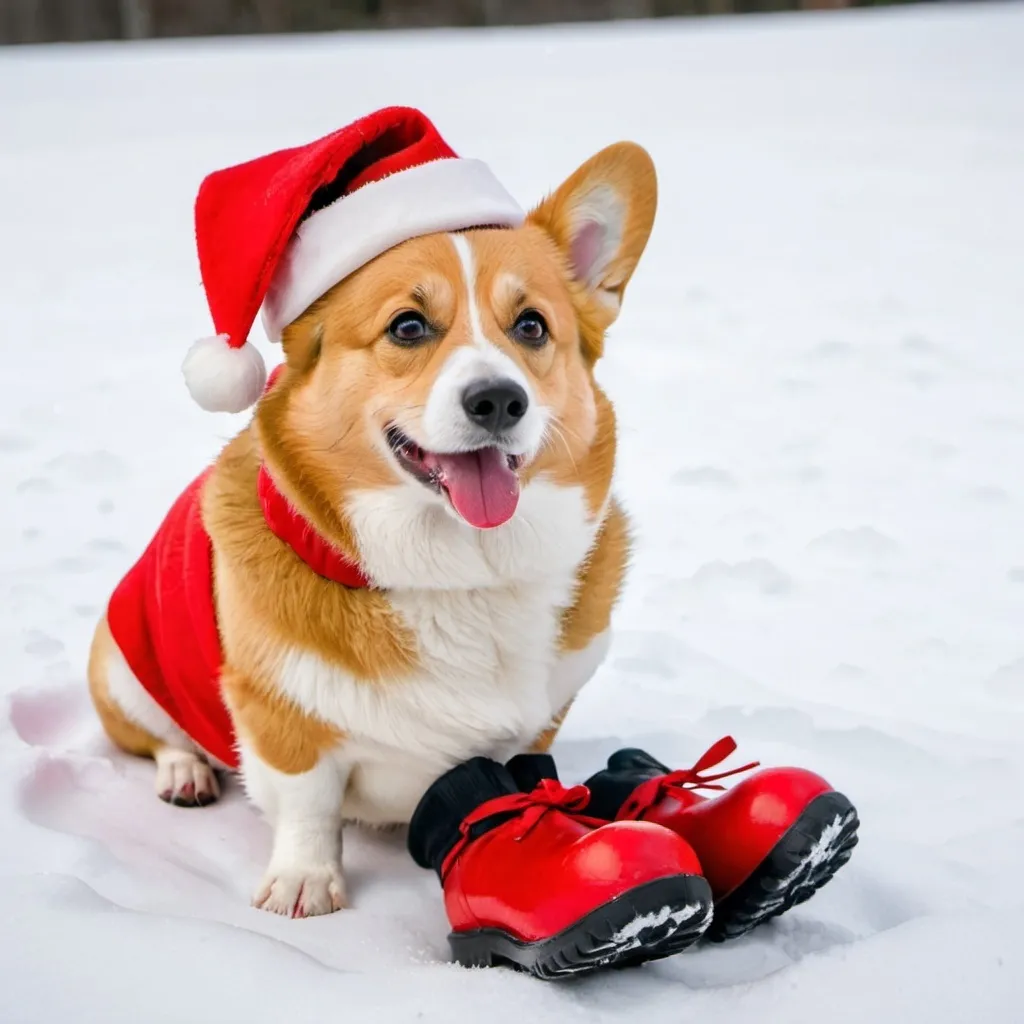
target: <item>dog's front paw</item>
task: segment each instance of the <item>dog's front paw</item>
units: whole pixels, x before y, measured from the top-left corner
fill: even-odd
[[[336,864],[323,863],[307,865],[271,865],[253,899],[253,906],[275,913],[296,918],[328,914],[344,908],[346,904],[345,886],[340,867]]]

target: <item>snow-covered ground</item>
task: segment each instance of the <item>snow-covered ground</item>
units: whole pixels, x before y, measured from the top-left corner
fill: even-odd
[[[0,312],[4,399],[0,409],[0,694],[0,1021],[41,1022],[519,1021],[914,1022],[1022,1021],[1024,985],[1024,413],[1024,8],[1011,4],[480,34],[395,35],[5,51],[0,56]],[[601,370],[622,419],[620,491],[637,522],[639,547],[610,660],[576,705],[555,748],[567,780],[579,780],[625,740],[684,765],[726,731],[738,737],[741,757],[807,765],[827,775],[860,805],[863,840],[850,865],[810,903],[747,939],[634,970],[555,986],[504,971],[465,971],[447,963],[446,926],[435,878],[411,866],[400,838],[351,838],[345,853],[355,908],[328,918],[291,922],[248,908],[268,847],[268,830],[237,792],[206,811],[170,809],[153,796],[149,767],[111,752],[85,700],[84,667],[90,633],[112,585],[143,545],[172,497],[239,424],[197,411],[185,392],[178,365],[190,340],[210,332],[192,247],[191,202],[200,176],[215,167],[314,137],[392,101],[421,105],[461,151],[489,159],[523,202],[538,198],[597,148],[625,136],[649,146],[661,171],[660,219]]]

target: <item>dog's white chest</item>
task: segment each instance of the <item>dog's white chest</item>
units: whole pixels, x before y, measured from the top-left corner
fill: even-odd
[[[447,516],[427,520],[425,535],[402,531],[399,543],[383,544],[389,509],[378,504],[374,516],[356,517],[362,548],[373,578],[388,588],[388,601],[416,638],[418,666],[411,676],[384,681],[359,680],[308,652],[291,652],[282,666],[279,685],[305,710],[336,725],[346,736],[337,753],[340,768],[349,772],[345,814],[368,821],[406,821],[428,785],[447,769],[477,754],[502,760],[531,744],[570,695],[558,684],[557,645],[561,613],[572,602],[577,570],[593,542],[597,524],[586,516],[579,491],[534,485],[508,530],[484,536],[454,529]],[[453,573],[461,585],[451,586]]]
[[[416,591],[395,595],[393,605],[417,636],[422,677],[410,689],[424,689],[431,706],[428,715],[439,732],[453,731],[479,753],[498,754],[503,746],[531,740],[546,726],[554,710],[550,707],[549,682],[554,662],[561,609],[571,600],[571,583],[562,586],[522,583],[500,588],[435,593]]]
[[[561,603],[551,586],[519,584],[508,588],[450,592],[409,591],[392,593],[392,604],[413,631],[419,647],[419,667],[412,676],[386,681],[357,680],[343,669],[307,652],[288,654],[282,667],[281,686],[303,709],[336,725],[346,736],[336,753],[340,769],[350,773],[344,809],[347,816],[373,822],[406,821],[426,787],[447,769],[477,754],[502,760],[527,746],[550,723],[557,693],[551,688]]]

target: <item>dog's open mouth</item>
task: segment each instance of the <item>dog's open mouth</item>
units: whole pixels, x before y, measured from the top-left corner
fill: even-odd
[[[508,521],[515,512],[519,500],[520,486],[517,473],[523,462],[522,456],[508,454],[494,445],[472,451],[451,453],[436,453],[425,450],[395,427],[391,425],[386,431],[387,442],[397,461],[408,473],[425,485],[446,496],[454,509],[468,524],[480,529],[494,528]]]

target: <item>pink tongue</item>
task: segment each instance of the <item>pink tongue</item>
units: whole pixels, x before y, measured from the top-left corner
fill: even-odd
[[[474,452],[447,454],[426,453],[424,462],[428,467],[435,466],[440,470],[441,480],[447,491],[453,507],[466,522],[479,529],[494,528],[508,521],[515,512],[519,498],[519,479],[509,466],[506,455],[497,448],[486,448]]]

